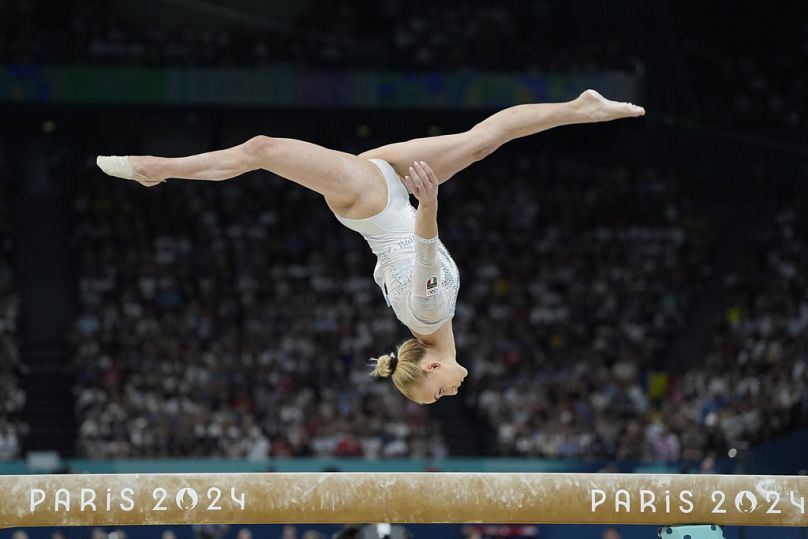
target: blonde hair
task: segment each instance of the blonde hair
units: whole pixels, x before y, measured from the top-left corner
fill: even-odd
[[[418,401],[414,396],[414,390],[426,381],[426,373],[419,364],[425,355],[427,347],[415,338],[411,338],[400,345],[395,355],[387,354],[371,360],[375,362],[375,366],[370,375],[381,378],[392,377],[392,381],[398,390],[406,397],[414,401]],[[392,369],[393,357],[398,358],[394,369]]]

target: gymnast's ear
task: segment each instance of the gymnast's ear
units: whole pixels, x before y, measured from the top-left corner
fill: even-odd
[[[437,369],[441,367],[441,363],[438,361],[433,359],[429,359],[422,363],[422,369],[427,372],[430,372]]]

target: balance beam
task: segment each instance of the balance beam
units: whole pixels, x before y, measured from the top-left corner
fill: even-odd
[[[24,475],[20,476],[0,476],[0,527],[203,524],[332,523],[475,523],[532,523],[675,524],[704,523],[727,525],[808,526],[805,498],[808,493],[808,477],[788,476],[526,473],[253,473],[237,474]]]

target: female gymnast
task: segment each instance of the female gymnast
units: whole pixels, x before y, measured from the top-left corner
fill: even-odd
[[[99,156],[96,163],[106,174],[136,181],[149,188],[169,178],[197,180],[226,180],[257,169],[265,169],[323,195],[329,208],[343,225],[363,235],[377,259],[373,277],[399,320],[411,330],[413,337],[399,346],[395,352],[375,359],[374,377],[392,377],[393,383],[409,400],[431,405],[443,396],[456,394],[468,371],[457,362],[452,322],[459,285],[458,269],[437,235],[438,186],[476,161],[483,159],[508,141],[564,125],[600,122],[645,115],[643,107],[608,100],[593,90],[587,90],[570,102],[518,105],[499,111],[463,133],[416,139],[384,146],[355,156],[298,140],[259,135],[233,148],[177,158],[146,156]],[[417,210],[409,203],[408,190],[420,201]]]

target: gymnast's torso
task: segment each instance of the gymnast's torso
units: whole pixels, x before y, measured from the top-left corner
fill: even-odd
[[[382,172],[387,185],[387,205],[383,211],[367,219],[349,219],[336,216],[343,225],[361,234],[377,257],[374,279],[381,288],[388,306],[393,309],[398,319],[414,332],[425,335],[433,333],[454,316],[457,296],[460,284],[458,268],[445,247],[438,239],[423,239],[414,235],[416,210],[410,203],[407,190],[392,167],[384,160],[370,159]]]

